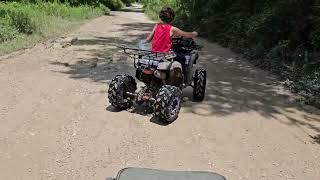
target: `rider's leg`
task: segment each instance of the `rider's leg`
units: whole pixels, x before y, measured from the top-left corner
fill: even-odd
[[[192,79],[193,73],[193,66],[196,59],[196,54],[193,53],[186,56],[186,64],[184,65],[185,67],[185,72],[186,80],[185,82],[189,84],[189,82],[190,84]]]

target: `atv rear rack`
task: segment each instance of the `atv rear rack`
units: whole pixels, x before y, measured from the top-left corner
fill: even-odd
[[[176,55],[173,51],[165,52],[155,52],[147,50],[143,50],[141,49],[124,46],[120,46],[118,47],[124,50],[122,51],[126,54],[133,56],[134,60],[143,58],[146,59],[160,61],[160,62],[166,60],[170,61],[174,59],[176,56]]]

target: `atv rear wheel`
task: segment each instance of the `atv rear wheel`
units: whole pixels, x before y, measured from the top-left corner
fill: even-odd
[[[156,94],[156,100],[154,105],[154,109],[155,117],[162,121],[166,123],[170,123],[176,120],[178,117],[181,107],[181,100],[182,92],[178,87],[167,85],[166,85],[159,89],[157,96]]]
[[[193,100],[197,102],[200,102],[204,100],[205,96],[206,86],[206,82],[207,74],[206,70],[202,69],[197,69],[195,72],[194,78],[193,91]]]
[[[127,75],[117,75],[111,82],[109,86],[108,94],[108,98],[111,105],[118,109],[123,110],[130,108],[132,106],[134,97],[130,96],[127,92],[131,93],[132,94],[136,92],[137,86],[135,79],[131,76]]]

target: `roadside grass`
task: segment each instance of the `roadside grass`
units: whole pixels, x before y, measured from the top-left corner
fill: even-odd
[[[21,3],[12,3],[0,3],[0,56],[17,50],[34,46],[37,43],[65,32],[72,30],[86,20],[105,14],[109,14],[110,10],[106,7],[102,5],[94,7],[94,6],[83,5],[75,7],[72,7],[68,5],[59,3],[41,3],[37,4]]]

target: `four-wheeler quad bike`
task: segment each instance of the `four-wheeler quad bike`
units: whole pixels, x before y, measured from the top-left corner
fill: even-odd
[[[108,93],[108,98],[111,105],[118,109],[123,110],[130,108],[134,101],[140,105],[144,103],[153,107],[155,117],[166,123],[170,123],[177,119],[181,108],[182,94],[182,89],[188,86],[193,87],[193,101],[201,101],[205,98],[206,82],[206,71],[203,69],[197,69],[193,73],[193,65],[196,64],[199,57],[198,52],[201,48],[201,46],[197,45],[193,39],[175,38],[174,37],[172,51],[167,53],[156,52],[123,46],[121,46],[125,53],[132,56],[134,60],[134,66],[136,70],[136,78],[144,83],[146,85],[137,93],[137,84],[134,77],[127,75],[118,75],[110,82]]]
[[[226,180],[226,178],[219,174],[214,173],[210,172],[192,171],[167,171],[151,169],[135,168],[125,168],[120,171],[115,179],[113,178],[108,178],[105,180]]]

